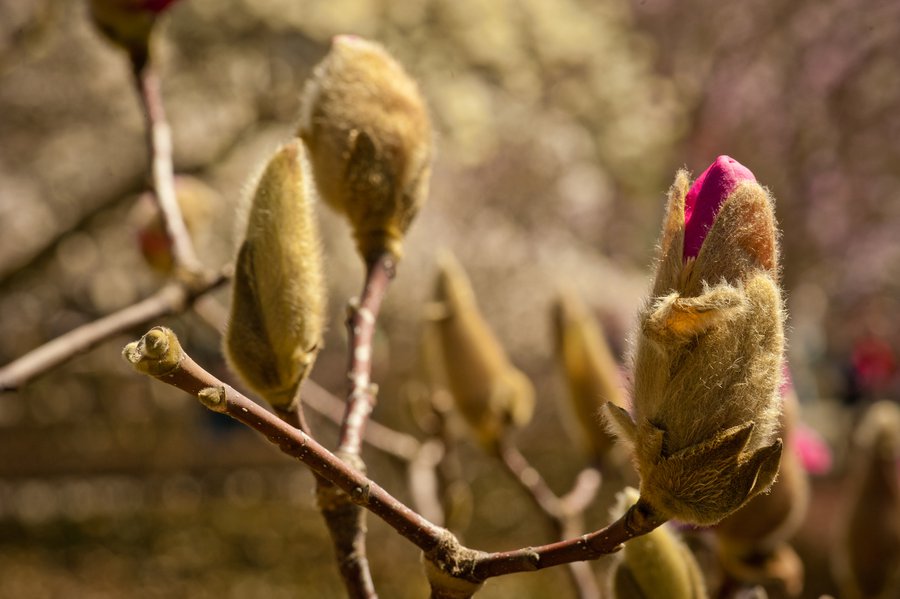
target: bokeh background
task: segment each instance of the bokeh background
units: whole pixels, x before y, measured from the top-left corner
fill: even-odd
[[[272,150],[294,133],[302,85],[336,33],[353,33],[382,41],[421,83],[439,136],[431,199],[413,226],[376,340],[375,377],[382,387],[374,419],[419,435],[408,405],[410,383],[420,376],[417,343],[436,258],[442,247],[454,251],[470,272],[482,308],[516,362],[532,377],[540,393],[536,421],[519,435],[521,448],[560,493],[585,462],[557,410],[564,391],[554,359],[548,306],[561,288],[574,289],[588,301],[621,355],[646,284],[666,188],[679,167],[699,173],[719,154],[729,154],[751,168],[775,196],[781,226],[791,365],[806,419],[835,451],[832,470],[814,479],[814,505],[796,546],[807,561],[807,597],[834,591],[825,552],[841,507],[847,436],[862,407],[876,399],[899,400],[900,273],[900,4],[892,0],[754,0],[726,3],[703,0],[181,0],[165,16],[156,49],[175,143],[176,170],[206,182],[218,195],[197,240],[204,262],[218,267],[232,258],[236,220],[250,180]],[[119,357],[121,346],[144,332],[137,329],[0,398],[0,597],[340,597],[340,586],[314,501],[310,474],[252,433],[206,411],[184,395],[135,375]],[[83,0],[0,0],[0,363],[6,363],[57,335],[151,294],[162,281],[141,259],[135,233],[137,199],[146,184],[143,124],[125,56],[96,35]],[[503,549],[551,541],[538,515],[495,464],[464,443],[462,464],[476,501],[465,541],[482,549]],[[344,305],[360,288],[362,272],[345,223],[322,207],[332,325],[313,378],[340,396],[344,388]],[[373,571],[383,597],[421,597],[425,588],[416,551],[374,518],[370,520]],[[190,313],[160,321],[176,329],[197,361],[226,377],[216,327]],[[568,597],[563,574],[551,570],[490,581],[484,597]],[[398,463],[366,449],[371,474],[391,491],[406,499],[404,471]],[[611,491],[608,487],[587,517],[593,529],[605,523]],[[317,421],[322,440],[333,445],[335,428]],[[227,290],[212,297],[227,306]]]

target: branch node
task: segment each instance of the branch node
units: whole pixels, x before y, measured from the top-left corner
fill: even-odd
[[[198,399],[205,407],[214,412],[223,413],[227,412],[226,393],[224,386],[213,386],[201,389],[197,395]]]

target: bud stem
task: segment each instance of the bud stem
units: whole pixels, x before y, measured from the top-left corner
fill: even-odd
[[[152,188],[164,220],[166,230],[172,241],[173,256],[176,267],[176,272],[181,271],[188,275],[196,275],[202,271],[202,266],[196,255],[176,197],[174,182],[174,168],[172,158],[172,145],[171,130],[166,119],[159,78],[151,61],[132,56],[132,67],[146,122],[148,151],[150,160]]]

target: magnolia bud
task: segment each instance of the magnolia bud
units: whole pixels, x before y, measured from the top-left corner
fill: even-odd
[[[687,546],[680,540],[669,526],[664,524],[649,533],[634,538],[625,543],[621,558],[613,567],[610,573],[610,596],[619,599],[702,599],[708,596],[698,564]],[[617,495],[618,503],[613,517],[619,516],[638,500],[638,492],[629,486]]]
[[[174,263],[172,240],[168,233],[159,207],[152,194],[146,193],[139,198],[130,216],[136,227],[139,247],[142,255],[149,266],[155,271],[163,275],[171,273]],[[175,178],[175,191],[181,214],[188,232],[193,238],[202,233],[208,224],[214,209],[219,200],[218,193],[201,180],[194,177],[181,175]]]
[[[270,160],[257,185],[250,209],[245,237],[236,259],[231,310],[224,346],[230,364],[248,385],[276,407],[287,408],[294,402],[298,387],[311,370],[317,353],[321,347],[326,305],[319,235],[312,204],[314,196],[307,171],[308,167],[302,142],[295,140],[279,149]]]
[[[465,272],[455,258],[447,254],[441,261],[435,296],[439,308],[429,324],[436,331],[448,384],[458,409],[486,449],[493,451],[511,425],[522,427],[530,421],[534,408],[534,390],[528,378],[511,364],[505,352],[479,311],[474,293]]]
[[[639,314],[640,328],[634,358],[634,416],[609,403],[608,412],[622,436],[632,443],[641,480],[641,498],[663,516],[697,524],[714,524],[769,487],[777,473],[783,443],[776,439],[783,347],[782,303],[777,278],[777,246],[772,200],[744,168],[723,155],[688,189],[688,175],[681,171],[672,185],[661,239],[653,295]]]
[[[403,236],[427,196],[432,148],[430,122],[425,105],[415,82],[397,62],[378,44],[353,36],[334,37],[330,53],[317,67],[305,90],[299,134],[308,146],[318,188],[326,202],[347,216],[352,226],[359,251],[365,260],[370,260],[387,251],[400,258]]]
[[[598,459],[603,459],[614,446],[614,438],[601,423],[601,409],[606,402],[611,402],[621,407],[625,405],[618,366],[598,324],[589,314],[586,308],[576,295],[569,293],[559,297],[553,307],[553,324],[556,342],[556,348],[569,390],[570,405],[576,420],[589,443],[592,455]]]
[[[898,478],[898,461],[900,457],[900,408],[895,402],[881,401],[872,405],[866,413],[855,434],[855,451],[851,456],[850,485],[844,517],[841,522],[833,556],[835,577],[840,585],[843,597],[850,599],[874,598],[881,599],[896,597],[900,584],[900,482]]]
[[[145,59],[148,52],[149,38],[153,27],[159,15],[177,0],[89,0],[90,8],[92,17],[99,30],[112,42],[130,52],[133,56]]]

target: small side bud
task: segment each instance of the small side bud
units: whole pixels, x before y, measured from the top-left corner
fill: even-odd
[[[595,459],[602,460],[609,454],[615,444],[615,440],[604,425],[601,409],[607,401],[621,407],[626,406],[618,366],[598,324],[578,297],[573,292],[560,295],[553,306],[553,323],[556,351],[568,386],[571,411]]]
[[[335,36],[330,52],[317,67],[305,89],[299,134],[308,146],[317,184],[324,200],[349,218],[360,253],[367,262],[386,251],[400,259],[403,236],[427,196],[432,154],[431,125],[424,102],[415,82],[381,45],[353,36]]]
[[[777,243],[772,199],[744,166],[723,155],[688,189],[686,173],[680,172],[671,188],[661,237],[653,295],[639,314],[640,328],[634,356],[633,439],[643,498],[665,517],[698,524],[714,524],[769,487],[777,474],[782,445],[776,437],[780,407],[779,392],[784,341],[782,300],[777,282]],[[620,421],[618,429],[630,429]]]
[[[197,395],[200,402],[206,407],[212,411],[216,412],[223,413],[227,410],[226,403],[226,389],[222,386],[216,386],[214,387],[207,387],[200,390]]]
[[[704,599],[708,596],[698,564],[690,551],[666,523],[648,533],[626,542],[618,560],[610,572],[609,595],[617,599]],[[628,487],[617,495],[618,503],[612,514],[614,518],[620,517],[629,507],[638,501],[639,495],[638,490]]]
[[[236,260],[230,317],[224,341],[224,348],[230,364],[248,385],[275,407],[290,408],[301,382],[309,374],[322,343],[326,305],[318,225],[312,207],[313,198],[302,143],[298,140],[281,147],[270,160],[258,183],[250,210],[245,237]]]
[[[528,378],[511,364],[505,352],[479,310],[474,293],[465,272],[455,258],[448,254],[441,261],[434,299],[444,307],[443,316],[428,323],[434,328],[439,345],[447,380],[457,408],[474,431],[485,448],[492,451],[512,426],[521,427],[530,421],[534,408],[534,389]]]
[[[150,329],[140,340],[127,344],[123,350],[123,357],[138,371],[154,377],[164,376],[175,370],[181,363],[185,355],[176,336],[172,330],[161,326]]]

